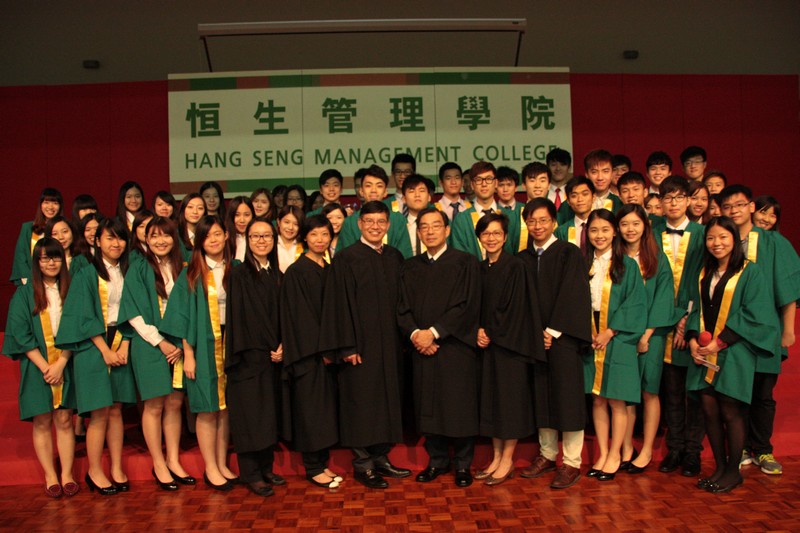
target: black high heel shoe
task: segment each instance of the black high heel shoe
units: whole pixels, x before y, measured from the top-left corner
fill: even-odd
[[[213,484],[208,478],[206,473],[204,473],[204,480],[205,484],[215,490],[222,491],[226,492],[232,490],[233,486],[230,482],[226,481],[225,483],[218,485]]]
[[[196,479],[191,476],[187,476],[183,477],[179,476],[169,468],[167,469],[174,480],[183,485],[196,485]]]
[[[100,487],[94,483],[88,472],[85,476],[85,481],[91,493],[96,490],[101,496],[108,496],[117,494],[117,488],[113,485],[106,487]]]
[[[152,474],[157,484],[162,490],[169,491],[175,491],[179,488],[177,484],[174,479],[172,481],[165,483],[160,481],[153,467]]]
[[[112,486],[116,488],[117,492],[128,492],[130,489],[130,485],[129,481],[122,482],[118,482],[113,479],[113,476],[111,479]]]

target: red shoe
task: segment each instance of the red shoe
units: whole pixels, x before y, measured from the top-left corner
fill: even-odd
[[[65,496],[70,497],[74,496],[80,491],[80,487],[77,483],[73,482],[67,482],[63,487],[63,492]]]
[[[55,484],[46,488],[45,491],[46,495],[52,498],[60,498],[62,495],[62,488],[60,484]]]

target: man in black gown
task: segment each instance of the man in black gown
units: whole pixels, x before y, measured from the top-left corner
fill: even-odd
[[[549,200],[537,197],[526,205],[523,214],[532,241],[531,246],[520,255],[526,264],[532,284],[536,289],[537,300],[531,303],[539,306],[544,334],[546,357],[546,363],[537,362],[534,366],[534,387],[536,402],[536,424],[539,431],[540,455],[521,474],[525,477],[537,477],[557,469],[555,461],[558,451],[558,431],[563,432],[563,464],[559,468],[550,487],[560,489],[574,485],[579,479],[586,414],[582,355],[591,344],[591,299],[588,270],[578,247],[568,242],[556,239],[553,235],[557,215],[554,204]]]
[[[426,208],[419,213],[417,233],[428,251],[405,261],[401,276],[398,322],[403,334],[414,344],[411,356],[413,365],[415,410],[417,429],[426,436],[425,447],[430,457],[429,466],[415,478],[420,482],[428,482],[450,470],[449,441],[453,444],[456,486],[467,487],[472,483],[470,468],[474,452],[474,437],[479,432],[479,361],[476,349],[480,312],[480,269],[478,261],[471,255],[447,246],[446,240],[449,235],[448,217],[434,208]]]
[[[360,240],[335,255],[324,296],[319,351],[334,351],[341,366],[338,375],[339,388],[340,444],[353,449],[355,479],[370,488],[388,488],[383,476],[397,478],[407,477],[412,472],[391,465],[387,456],[393,443],[402,439],[401,402],[401,346],[395,317],[398,298],[398,284],[403,258],[401,252],[383,243],[389,227],[389,207],[378,200],[365,203],[359,214],[358,225],[362,235]]]

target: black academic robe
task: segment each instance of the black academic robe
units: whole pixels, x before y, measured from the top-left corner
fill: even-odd
[[[278,440],[280,421],[279,408],[281,404],[279,387],[280,365],[271,361],[270,352],[276,350],[280,344],[279,301],[279,272],[262,269],[257,272],[251,264],[239,264],[231,269],[227,294],[226,313],[226,345],[225,372],[227,376],[226,397],[230,420],[230,429],[235,449],[238,453],[259,451],[274,445]]]
[[[403,260],[402,254],[394,248],[384,245],[381,253],[360,241],[336,253],[324,292],[319,351],[332,351],[340,362],[343,357],[358,353],[363,363],[355,366],[345,362],[338,367],[340,433],[340,445],[348,447],[363,447],[377,444],[399,442],[402,437],[401,404],[401,344],[396,323],[399,275]]]
[[[282,281],[280,302],[282,322],[281,327],[284,350],[283,377],[290,390],[290,396],[293,448],[302,452],[312,452],[330,447],[338,441],[338,422],[335,365],[324,365],[323,354],[319,351],[320,327],[323,293],[330,268],[327,263],[322,267],[304,255],[287,269]]]
[[[561,337],[553,339],[551,348],[546,351],[546,363],[535,363],[534,368],[534,387],[537,427],[565,431],[584,430],[586,415],[582,356],[589,348],[592,342],[591,321],[591,297],[587,267],[578,247],[565,241],[554,241],[539,258],[532,248],[519,255],[525,261],[530,286],[536,289],[535,295],[531,294],[532,304],[539,306],[542,327],[561,332]]]
[[[435,262],[431,264],[426,253],[407,260],[402,269],[400,299],[397,311],[398,323],[405,339],[409,339],[414,330],[434,327],[439,335],[437,352],[431,356],[419,354],[412,346],[413,386],[416,424],[420,433],[456,437],[477,436],[479,429],[479,403],[480,363],[476,346],[480,306],[480,270],[478,260],[471,255],[449,247]]]
[[[495,263],[491,264],[487,261],[481,262],[481,277],[482,297],[480,322],[491,342],[483,351],[482,364],[480,433],[485,436],[504,439],[517,439],[527,437],[535,431],[534,395],[532,386],[533,378],[533,362],[545,360],[542,329],[538,306],[532,306],[528,297],[525,265],[519,258],[503,252]],[[529,289],[535,294],[535,286]]]

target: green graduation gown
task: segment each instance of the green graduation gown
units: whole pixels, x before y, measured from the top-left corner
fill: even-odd
[[[451,230],[448,245],[459,250],[469,253],[476,257],[479,261],[483,261],[482,249],[475,234],[475,226],[479,218],[475,215],[480,213],[476,208],[476,204],[472,204],[474,205],[460,213],[451,224]],[[508,238],[503,248],[504,252],[514,255],[518,253],[517,247],[512,242],[511,234],[516,235],[517,243],[519,239],[520,223],[520,217],[513,216],[509,221],[509,225]],[[497,213],[509,215],[503,210],[498,208]]]
[[[64,305],[56,343],[59,348],[72,350],[78,414],[82,414],[110,406],[114,403],[136,403],[136,392],[133,373],[130,364],[113,367],[106,365],[102,355],[90,338],[100,335],[105,339],[107,330],[100,298],[98,284],[99,277],[95,268],[86,267],[80,270],[72,280]],[[130,338],[130,332],[118,321],[123,338]]]
[[[16,285],[22,285],[22,279],[31,279],[32,264],[31,260],[32,256],[33,221],[29,221],[22,224],[20,232],[15,248],[10,279],[10,281]]]
[[[568,202],[563,202],[560,207],[557,213],[557,223],[560,225],[570,220],[574,219],[575,214]],[[603,209],[604,208],[615,213],[621,208],[623,204],[620,198],[616,195],[612,193],[609,193],[604,203]]]
[[[2,349],[2,353],[19,362],[21,371],[19,393],[20,420],[31,421],[35,416],[53,411],[53,388],[44,381],[42,373],[25,353],[36,348],[47,361],[47,350],[40,315],[31,315],[34,307],[33,289],[29,284],[18,287],[10,302]],[[74,409],[76,405],[72,363],[70,360],[64,369],[61,408]]]
[[[409,258],[413,256],[411,244],[407,229],[407,222],[405,218],[401,213],[394,211],[390,211],[390,225],[385,243],[401,252],[404,258]],[[359,241],[362,236],[357,224],[360,213],[360,209],[346,218],[342,225],[337,243],[337,251],[341,251],[354,243]]]
[[[646,327],[647,315],[647,304],[645,290],[637,263],[625,255],[625,272],[619,283],[612,283],[607,306],[608,326],[617,333],[609,342],[604,350],[592,350],[584,359],[584,376],[585,390],[587,394],[593,393],[605,398],[621,400],[637,404],[641,398],[641,391],[636,346]]]
[[[82,254],[80,254],[72,258],[70,262],[69,268],[70,278],[74,277],[81,269],[89,265],[90,263],[87,257]]]
[[[130,363],[133,369],[140,398],[145,400],[167,395],[173,392],[173,377],[177,379],[175,388],[182,389],[184,377],[182,371],[182,365],[176,365],[180,375],[173,376],[170,365],[158,346],[153,346],[134,331],[132,335],[130,350]],[[118,321],[126,321],[141,315],[146,324],[159,328],[162,320],[157,291],[155,273],[145,258],[131,265],[126,275]]]

